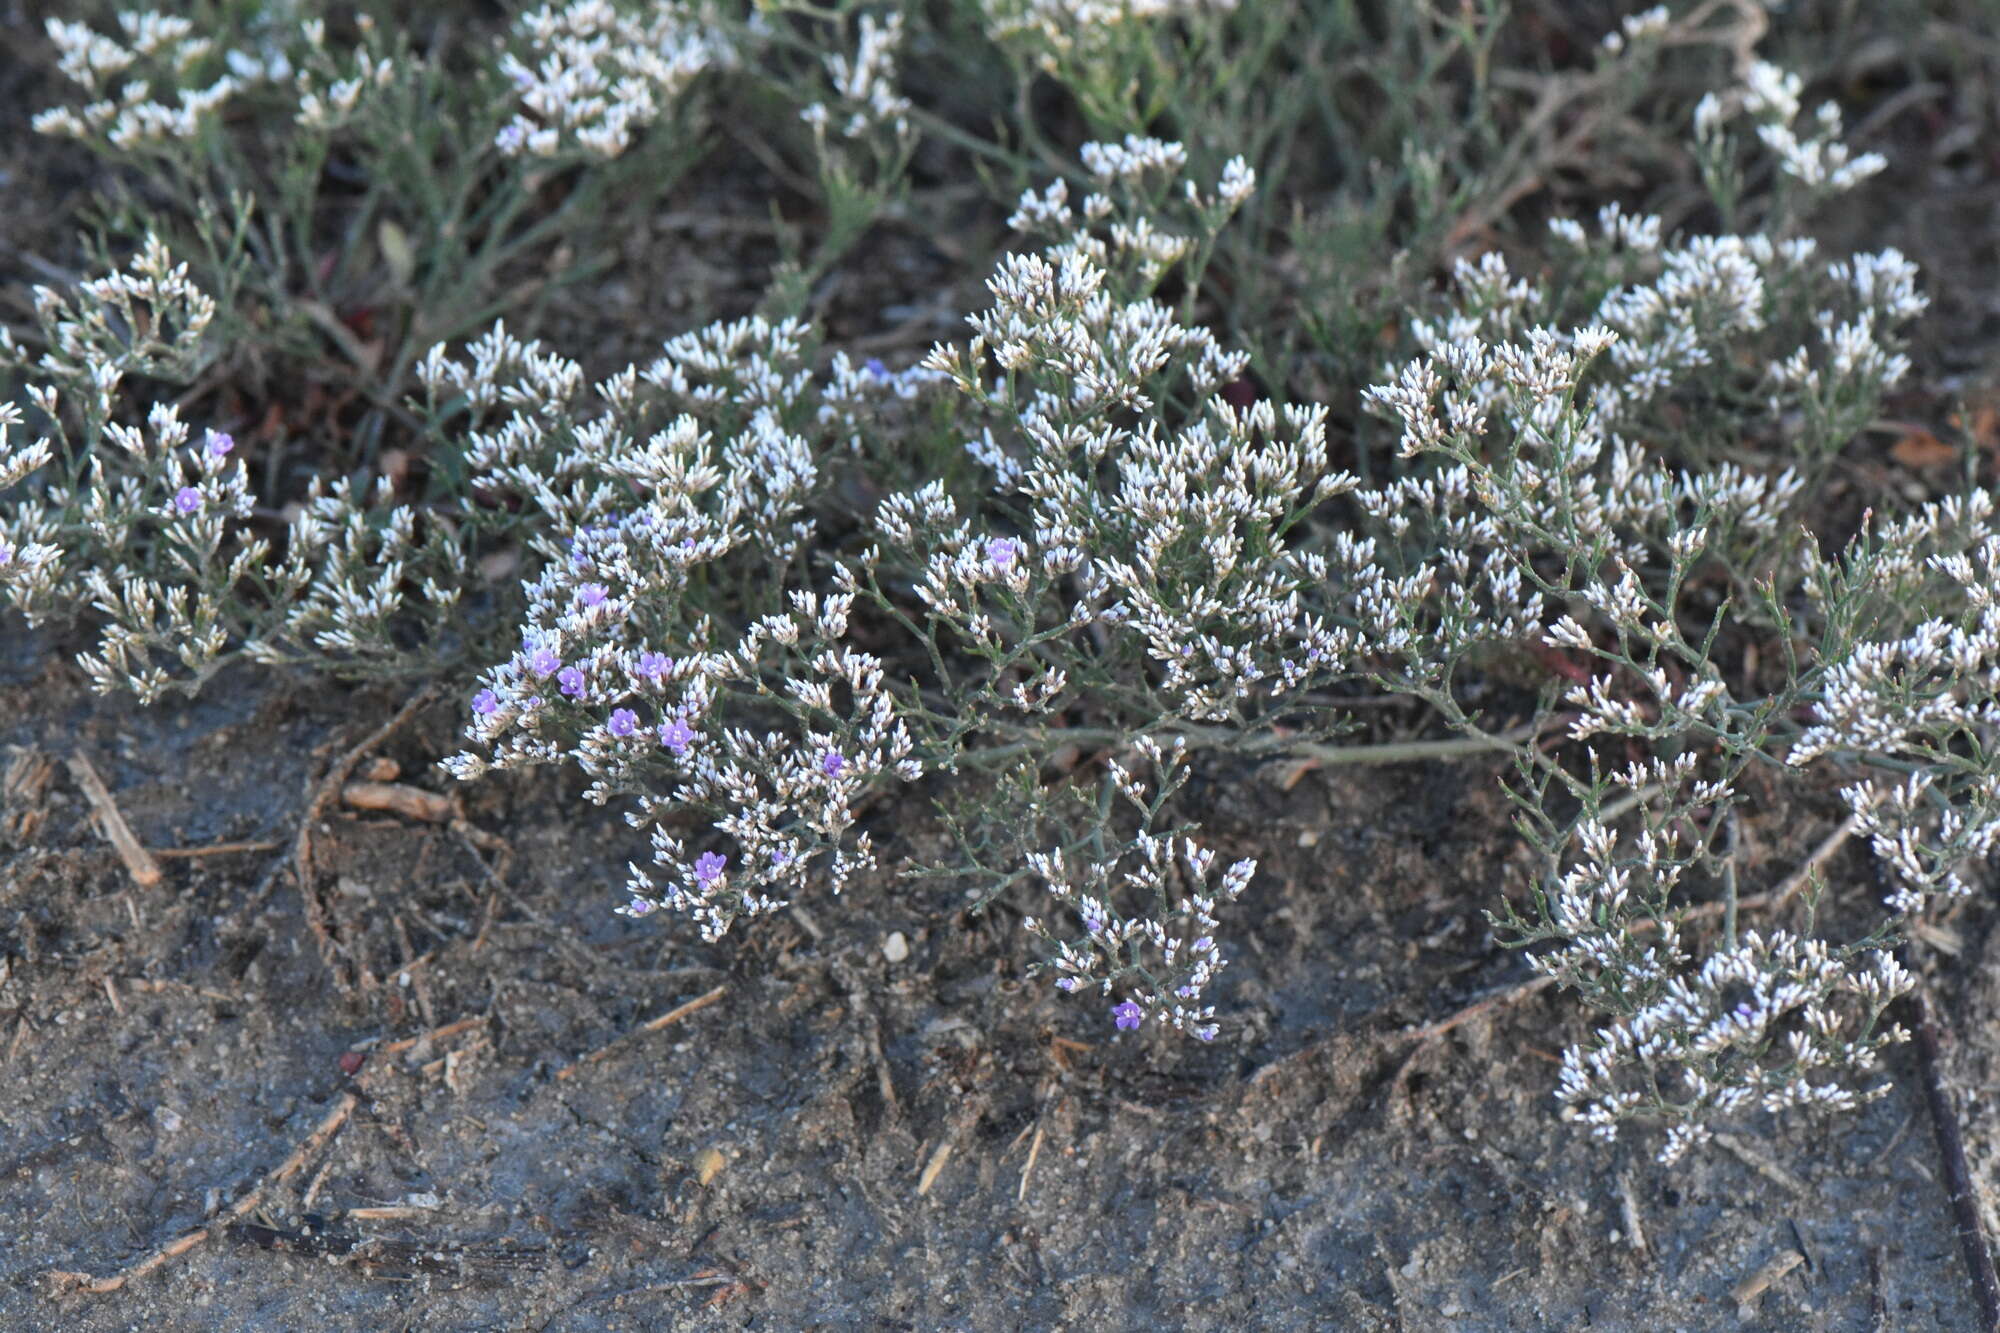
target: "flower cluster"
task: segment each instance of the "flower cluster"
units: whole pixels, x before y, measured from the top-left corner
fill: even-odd
[[[879,23],[873,15],[863,14],[859,20],[857,42],[852,56],[836,51],[823,59],[836,100],[831,108],[824,102],[814,102],[801,111],[801,118],[821,135],[831,128],[843,138],[858,139],[872,130],[888,127],[898,139],[906,139],[911,131],[906,117],[911,103],[895,90],[896,53],[904,35],[902,14],[893,13]]]
[[[96,99],[79,108],[57,107],[38,112],[32,123],[36,131],[81,140],[128,154],[198,140],[232,98],[251,90],[291,86],[297,124],[314,130],[333,130],[348,121],[365,93],[386,88],[397,75],[397,62],[360,45],[345,62],[328,48],[324,20],[308,18],[286,33],[267,23],[252,45],[222,47],[211,37],[197,36],[189,19],[127,9],[115,17],[125,41],[101,34],[83,24],[50,18],[45,29],[60,53],[58,68]],[[365,15],[357,24],[367,38],[374,30]]]
[[[681,0],[649,0],[639,5],[618,5],[609,0],[574,0],[560,7],[546,6],[522,14],[516,22],[514,46],[501,55],[500,70],[518,90],[519,111],[499,132],[494,142],[505,155],[550,158],[569,153],[602,160],[618,157],[629,148],[636,133],[670,114],[689,86],[707,71],[732,67],[737,51],[725,32],[696,7]]]
[[[1034,50],[1037,62],[1052,73],[1069,63],[1101,58],[1106,48],[1120,42],[1127,27],[1170,20],[1190,14],[1226,13],[1236,8],[1236,0],[982,0],[989,31],[997,41],[1020,44]]]
[[[528,582],[516,651],[483,673],[468,734],[475,747],[445,765],[462,779],[496,768],[574,762],[591,778],[587,799],[630,798],[632,824],[652,829],[652,868],[633,867],[626,911],[642,916],[664,906],[691,917],[707,936],[719,936],[738,918],[773,911],[818,877],[836,890],[874,859],[866,834],[851,836],[854,800],[891,779],[913,781],[922,772],[878,659],[847,642],[852,592],[822,596],[787,586],[796,555],[815,530],[808,507],[822,487],[822,457],[845,443],[839,428],[857,393],[850,368],[834,375],[840,402],[823,401],[802,324],[749,319],[676,338],[650,366],[628,368],[587,390],[577,365],[495,329],[460,362],[434,353],[421,369],[435,396],[461,396],[480,413],[464,453],[475,485],[507,493],[547,518],[551,560]],[[723,643],[708,589],[764,590],[725,608],[752,617],[742,633]],[[679,811],[706,811],[715,844],[693,854],[672,828]]]
[[[1599,1031],[1590,1047],[1570,1047],[1564,1054],[1558,1098],[1565,1117],[1587,1125],[1597,1137],[1610,1139],[1622,1121],[1640,1112],[1671,1122],[1658,1160],[1669,1166],[1712,1135],[1711,1120],[1750,1109],[1774,1112],[1797,1107],[1844,1111],[1885,1094],[1889,1084],[1876,1080],[1857,1090],[1852,1082],[1879,1077],[1880,1052],[1908,1036],[1899,1026],[1877,1026],[1887,1005],[1910,989],[1913,980],[1889,954],[1876,952],[1859,969],[1834,956],[1823,942],[1774,931],[1768,939],[1752,931],[1738,945],[1712,953],[1697,971],[1669,982],[1658,998]]]
[[[1695,111],[1695,130],[1699,139],[1713,139],[1734,108],[1756,121],[1756,135],[1773,154],[1780,170],[1811,192],[1822,195],[1844,192],[1886,168],[1888,159],[1874,152],[1855,155],[1840,139],[1843,118],[1836,103],[1824,102],[1815,110],[1803,135],[1800,130],[1802,80],[1797,75],[1760,60],[1751,63],[1744,87],[1731,98],[1709,93]]]
[[[1062,849],[1029,855],[1028,866],[1079,924],[1081,935],[1064,934],[1055,923],[1030,915],[1022,928],[1049,946],[1051,956],[1044,969],[1056,973],[1056,988],[1071,994],[1091,989],[1104,996],[1123,996],[1109,1011],[1118,1030],[1135,1030],[1152,1019],[1206,1042],[1218,1034],[1213,1005],[1202,1004],[1204,992],[1227,963],[1216,940],[1218,903],[1236,901],[1256,873],[1255,860],[1238,860],[1216,874],[1215,854],[1186,835],[1153,831],[1166,799],[1186,778],[1185,742],[1177,741],[1169,750],[1148,736],[1133,747],[1156,770],[1152,787],[1113,760],[1107,766],[1117,796],[1137,811],[1142,825],[1128,842],[1100,858],[1078,858],[1075,871]]]
[[[213,71],[214,41],[196,34],[189,19],[130,9],[116,14],[123,41],[97,32],[84,24],[51,18],[44,27],[59,53],[58,69],[95,99],[80,108],[58,107],[39,112],[31,123],[37,132],[85,140],[103,140],[116,149],[129,152],[165,141],[194,139],[217,110],[244,86],[243,74]],[[216,73],[213,79],[203,83],[203,70]]]
[[[1322,503],[1354,487],[1355,479],[1328,466],[1324,410],[1314,406],[1232,405],[1221,392],[1243,374],[1247,360],[1148,295],[1168,265],[1220,225],[1251,189],[1253,177],[1241,160],[1230,163],[1213,198],[1189,186],[1180,196],[1192,224],[1179,236],[1156,223],[1144,208],[1169,193],[1186,159],[1180,146],[1136,139],[1086,147],[1083,158],[1108,191],[1083,198],[1078,219],[1061,185],[1022,198],[1017,223],[1053,239],[1041,252],[1006,257],[990,281],[993,306],[970,317],[970,345],[935,349],[925,365],[959,387],[987,423],[967,448],[992,476],[989,505],[1011,519],[1040,568],[1011,570],[1016,547],[1008,545],[1005,582],[1024,598],[1043,598],[1058,581],[1072,590],[1051,635],[1089,626],[1146,665],[1153,689],[1171,713],[1199,720],[1232,720],[1345,668],[1356,647],[1355,635],[1312,611],[1307,593],[1329,579],[1324,557],[1291,549],[1285,534]],[[883,508],[885,539],[921,562],[926,611],[980,645],[993,644],[994,622],[970,592],[992,579],[969,529],[950,527],[956,516],[948,497],[930,496]],[[924,536],[910,517],[928,515]]]

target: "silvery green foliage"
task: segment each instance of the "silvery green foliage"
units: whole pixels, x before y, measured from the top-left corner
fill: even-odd
[[[1426,697],[1462,726],[1475,726],[1448,692],[1452,669],[1485,634],[1461,607],[1485,602],[1504,631],[1528,628],[1563,659],[1571,681],[1558,700],[1572,746],[1554,756],[1522,751],[1511,792],[1546,867],[1526,901],[1495,918],[1503,938],[1535,950],[1530,960],[1611,1020],[1564,1056],[1563,1111],[1606,1137],[1633,1116],[1669,1124],[1662,1161],[1675,1160],[1729,1114],[1802,1105],[1839,1109],[1878,1094],[1877,1053],[1902,1033],[1877,1021],[1910,981],[1880,949],[1893,922],[1848,945],[1771,930],[1737,936],[1735,827],[1748,767],[1836,759],[1917,771],[1890,792],[1852,783],[1844,796],[1900,884],[1889,906],[1900,917],[1933,892],[1963,891],[1955,870],[2000,839],[1993,783],[1981,762],[1987,702],[1982,611],[1992,591],[1991,552],[1968,544],[1991,500],[1978,493],[1859,537],[1834,561],[1797,528],[1829,463],[1909,368],[1892,331],[1924,308],[1909,264],[1893,251],[1825,264],[1809,242],[1750,235],[1662,240],[1658,222],[1606,209],[1595,236],[1573,222],[1555,226],[1571,253],[1547,283],[1516,280],[1496,258],[1460,266],[1456,309],[1412,328],[1426,354],[1368,397],[1401,427],[1404,456],[1436,463],[1359,502],[1408,549],[1470,553],[1390,586],[1400,660],[1381,683]],[[1719,645],[1776,631],[1786,641],[1779,670],[1744,679],[1717,654]],[[1713,446],[1681,425],[1683,397],[1705,407],[1698,429],[1710,438],[1763,440],[1770,463],[1712,462]],[[1709,946],[1687,928],[1697,898],[1720,895],[1723,938]],[[1940,585],[1963,590],[1958,620],[1910,621],[1940,600]],[[1463,586],[1482,567],[1484,589]]]
[[[1183,145],[1135,135],[1082,148],[1082,173],[1023,195],[1010,221],[1030,244],[999,261],[966,338],[901,371],[825,349],[809,321],[771,317],[708,326],[593,384],[578,361],[504,328],[415,361],[436,483],[421,498],[332,478],[293,501],[285,532],[260,529],[235,441],[126,392],[130,377],[186,384],[212,356],[216,306],[154,241],[120,274],[37,299],[46,351],[21,355],[31,407],[0,406],[0,430],[46,433],[0,444],[0,593],[35,619],[91,604],[101,634],[82,662],[99,689],[194,690],[232,655],[366,676],[480,670],[457,774],[572,763],[651,840],[620,911],[683,915],[709,939],[876,865],[859,813],[880,794],[974,791],[959,858],[933,867],[995,892],[1025,878],[1049,895],[1027,925],[1060,989],[1105,1003],[1117,1029],[1217,1035],[1208,989],[1226,965],[1224,907],[1248,889],[1254,862],[1220,866],[1168,803],[1203,752],[1277,754],[1339,734],[1334,686],[1413,696],[1472,738],[1517,757],[1510,790],[1541,869],[1495,928],[1604,1020],[1563,1057],[1563,1110],[1604,1137],[1634,1117],[1665,1121],[1671,1162],[1733,1113],[1851,1105],[1877,1093],[1882,1010],[1910,981],[1880,949],[1934,895],[1960,895],[2000,837],[2000,551],[1987,492],[1942,499],[1836,546],[1801,530],[1837,457],[1910,368],[1895,331],[1924,309],[1912,266],[1894,251],[1830,261],[1785,229],[1680,237],[1618,208],[1553,224],[1553,262],[1530,278],[1493,254],[1458,265],[1447,304],[1410,321],[1418,357],[1386,371],[1365,402],[1401,435],[1390,479],[1367,487],[1330,461],[1326,407],[1261,399],[1240,353],[1194,321],[1215,236],[1256,187],[1242,158],[1197,179]],[[521,15],[498,62],[510,99],[475,142],[523,180],[551,158],[598,170],[675,117],[685,90],[775,32],[683,4],[579,2]],[[310,21],[223,52],[175,19],[127,15],[117,38],[54,24],[65,71],[98,100],[40,125],[121,152],[192,152],[223,101],[253,88],[294,100],[301,130],[340,129],[414,67],[369,45],[336,58]],[[1738,824],[1754,798],[1747,771],[1788,768],[1837,790],[1891,881],[1882,925],[1847,943],[1737,922]],[[830,200],[864,222],[896,192],[915,139],[896,75],[903,16],[840,13],[840,50],[809,50],[804,109]],[[1816,201],[1877,169],[1841,146],[1836,112],[1801,120],[1797,80],[1765,65],[1696,114],[1696,148],[1718,193],[1750,151]],[[1001,39],[1118,115],[1131,94],[1103,77],[1229,5],[986,5]],[[1494,659],[1554,662],[1537,749],[1489,736],[1471,705]],[[1058,800],[1046,770],[1079,747],[1102,749],[1102,783]],[[1668,21],[1648,10],[1613,33],[1609,54],[1658,47]]]

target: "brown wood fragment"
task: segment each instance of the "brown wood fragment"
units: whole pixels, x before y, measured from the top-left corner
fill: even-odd
[[[151,855],[157,858],[197,858],[209,856],[266,852],[275,850],[281,845],[275,841],[248,841],[244,842],[226,842],[188,848],[151,848]]]
[[[1730,1291],[1739,1308],[1739,1316],[1747,1318],[1754,1314],[1754,1307],[1765,1291],[1804,1261],[1804,1256],[1795,1249],[1788,1249],[1775,1256],[1755,1271],[1737,1283]]]
[[[555,1077],[560,1081],[568,1080],[582,1067],[605,1059],[633,1036],[659,1031],[717,1002],[726,994],[728,987],[724,984],[690,1000],[644,1024],[634,1031],[580,1057],[570,1065],[558,1071]]]
[[[917,1193],[920,1198],[927,1195],[954,1151],[955,1143],[951,1138],[946,1138],[931,1155],[919,1178]]]
[[[163,873],[157,862],[132,833],[107,788],[88,757],[79,750],[68,757],[68,767],[96,813],[101,829],[118,853],[134,883],[140,888],[153,888],[162,881]]]
[[[102,1278],[76,1271],[52,1270],[43,1277],[54,1291],[102,1294],[118,1291],[133,1280],[155,1270],[223,1230],[260,1206],[267,1192],[296,1174],[311,1156],[325,1146],[346,1121],[359,1102],[355,1093],[343,1094],[317,1126],[278,1167],[264,1177],[258,1185],[221,1212],[208,1226],[183,1234],[123,1271]]]
[[[447,823],[455,814],[454,803],[449,797],[405,784],[361,781],[347,783],[341,790],[342,803],[353,809],[392,813],[423,822]]]
[[[386,1043],[376,1048],[385,1055],[398,1054],[411,1050],[422,1043],[439,1041],[484,1024],[487,1020],[486,1015],[477,1015],[451,1022],[416,1036]]]

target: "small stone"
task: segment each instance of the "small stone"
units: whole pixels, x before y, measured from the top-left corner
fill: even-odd
[[[882,944],[882,951],[886,960],[893,964],[898,964],[906,960],[910,954],[909,942],[901,931],[890,932]]]

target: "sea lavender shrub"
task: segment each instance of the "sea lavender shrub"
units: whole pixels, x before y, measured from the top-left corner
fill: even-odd
[[[1138,139],[1086,148],[1083,159],[1103,187],[1072,214],[1060,186],[1023,200],[1021,221],[1052,238],[1041,252],[1004,260],[966,348],[940,347],[921,368],[898,373],[836,360],[825,376],[806,369],[801,325],[753,320],[678,341],[660,362],[598,386],[599,411],[573,419],[574,376],[500,383],[499,358],[474,348],[485,372],[434,355],[424,368],[441,390],[509,408],[505,423],[473,434],[465,455],[558,519],[564,543],[532,585],[516,652],[484,675],[458,773],[571,761],[591,776],[590,799],[629,798],[631,822],[652,831],[652,864],[632,869],[625,912],[680,911],[712,937],[817,885],[837,891],[874,856],[852,813],[858,797],[929,775],[965,779],[1013,754],[1054,749],[1052,721],[1074,710],[1098,716],[1109,739],[1133,745],[1197,719],[1263,729],[1288,697],[1339,674],[1352,641],[1302,611],[1303,589],[1325,578],[1324,565],[1289,551],[1284,532],[1350,480],[1326,468],[1321,411],[1229,406],[1219,395],[1242,363],[1147,295],[1174,263],[1206,243],[1252,186],[1246,166],[1228,164],[1214,193],[1182,186],[1179,146]],[[884,408],[937,398],[986,479],[956,495],[936,481],[884,497],[818,591],[797,556],[817,539],[811,508],[828,467],[887,448]],[[1249,881],[1247,862],[1224,875],[1218,889],[1140,903],[1158,916],[1120,916],[1116,966],[1105,935],[1093,981],[1177,1029],[1213,1036],[1212,1012],[1194,1003],[1221,964],[1213,911]],[[1141,866],[1118,877],[1128,897],[1156,890],[1168,851],[1205,875],[1209,856],[1185,836],[1145,828],[1133,845]],[[861,613],[900,636],[905,677],[848,641]],[[1072,826],[1036,866],[1050,874],[1081,836]],[[878,405],[874,439],[854,435],[862,396]],[[699,841],[680,836],[688,812],[709,821]],[[704,602],[717,586],[742,590],[724,606]],[[1149,212],[1170,200],[1182,232]]]
[[[590,776],[589,800],[631,799],[633,824],[653,830],[653,869],[633,868],[625,911],[640,916],[666,905],[693,918],[706,936],[721,936],[738,917],[772,912],[815,877],[837,889],[874,859],[866,834],[851,836],[853,800],[885,782],[919,775],[880,660],[848,642],[852,591],[819,594],[798,586],[831,472],[870,446],[857,433],[869,416],[878,432],[934,378],[854,366],[841,357],[824,376],[808,367],[814,340],[804,324],[750,318],[670,341],[662,357],[587,388],[569,364],[493,336],[461,363],[435,353],[422,368],[435,396],[458,395],[497,415],[470,436],[466,456],[480,477],[522,496],[551,520],[543,574],[525,585],[526,607],[513,656],[484,673],[469,735],[476,747],[446,763],[461,778],[500,768],[574,761]],[[690,851],[662,822],[678,810],[707,811],[729,849]]]
[[[1632,1117],[1666,1122],[1662,1161],[1674,1161],[1731,1114],[1800,1106],[1841,1109],[1880,1094],[1879,1051],[1905,1034],[1880,1017],[1910,979],[1881,949],[1926,896],[1962,886],[1952,869],[1987,853],[1998,835],[1984,763],[1957,755],[1983,716],[1981,613],[1990,584],[1979,519],[1992,505],[1982,491],[1927,507],[1917,518],[1864,531],[1836,561],[1798,524],[1816,512],[1829,465],[1909,369],[1893,330],[1923,309],[1911,266],[1894,252],[1826,263],[1806,240],[1724,235],[1664,244],[1657,222],[1605,210],[1595,238],[1574,222],[1555,226],[1570,253],[1549,285],[1514,279],[1496,259],[1460,267],[1456,309],[1412,328],[1427,354],[1368,395],[1401,429],[1405,457],[1438,461],[1361,503],[1391,530],[1430,529],[1418,549],[1470,542],[1514,598],[1511,617],[1572,661],[1573,681],[1542,713],[1566,723],[1570,747],[1520,752],[1510,793],[1547,868],[1520,909],[1510,904],[1494,918],[1503,940],[1532,949],[1531,962],[1611,1020],[1565,1056],[1560,1100],[1566,1113],[1607,1138]],[[1850,782],[1842,793],[1897,879],[1888,919],[1847,944],[1776,929],[1739,934],[1737,826],[1752,766],[1910,769],[1919,773],[1889,791]],[[1380,684],[1427,698],[1460,727],[1476,726],[1444,685],[1472,645],[1441,606]],[[1711,438],[1761,441],[1761,466],[1712,461]],[[1775,666],[1744,671],[1741,645],[1780,636]],[[1953,584],[1967,609],[1955,622],[1933,615]],[[1565,330],[1550,290],[1592,322]],[[1758,66],[1748,99],[1789,82]],[[1723,920],[1712,945],[1690,932],[1694,917]],[[1793,141],[1760,133],[1788,171]],[[1865,171],[1820,180],[1851,186]],[[1821,160],[1846,159],[1821,139]]]
[[[154,14],[50,29],[65,71],[90,99],[39,126],[162,168],[221,303],[156,239],[113,276],[37,296],[41,348],[5,347],[25,397],[0,409],[0,596],[39,623],[89,609],[84,669],[99,690],[194,691],[232,656],[355,677],[453,676],[470,712],[453,775],[572,763],[648,839],[617,910],[686,920],[706,939],[880,867],[863,813],[875,799],[937,799],[956,847],[914,873],[959,879],[982,901],[1026,885],[1037,969],[1109,1031],[1216,1039],[1231,1027],[1215,996],[1255,861],[1221,863],[1174,801],[1194,770],[1219,759],[1327,756],[1358,698],[1403,695],[1514,766],[1506,785],[1540,869],[1493,912],[1496,935],[1583,1002],[1600,1025],[1563,1056],[1562,1110],[1604,1138],[1634,1119],[1663,1123],[1671,1162],[1732,1116],[1802,1107],[1843,1110],[1880,1093],[1885,1008],[1911,981],[1885,950],[1930,900],[1963,895],[2000,836],[2000,774],[1986,758],[2000,709],[2000,547],[1984,489],[1869,518],[1849,541],[1813,533],[1842,454],[1911,369],[1897,332],[1925,303],[1899,253],[1821,256],[1802,220],[1881,165],[1843,145],[1837,111],[1803,112],[1800,80],[1761,63],[1694,112],[1695,153],[1725,227],[1690,236],[1617,206],[1553,223],[1543,264],[1468,257],[1401,332],[1417,355],[1385,369],[1363,403],[1399,440],[1393,467],[1367,482],[1333,463],[1329,404],[1280,401],[1216,332],[1215,241],[1258,189],[1251,161],[1148,135],[1147,100],[1245,37],[1231,4],[981,4],[978,16],[1027,79],[1052,75],[1108,135],[1013,205],[1020,250],[999,258],[965,338],[894,366],[825,345],[812,290],[869,223],[896,208],[928,118],[901,85],[921,31],[915,10],[732,14],[696,4],[579,2],[521,13],[498,34],[449,134],[400,159],[401,133],[445,103],[432,65],[370,29],[259,20],[211,35]],[[206,155],[244,152],[247,98],[283,105],[293,160],[313,183],[336,141],[381,177],[449,160],[454,183],[379,247],[419,312],[380,383],[416,385],[430,481],[414,495],[381,476],[316,477],[299,496],[254,496],[240,433],[158,397],[241,348],[223,328],[246,271],[312,231],[314,190],[217,218]],[[760,79],[813,154],[828,218],[817,250],[777,272],[761,315],[707,325],[608,375],[498,322],[470,295],[508,263],[577,235],[596,199],[698,129],[703,85]],[[1846,936],[1758,920],[1792,895],[1748,895],[1742,823],[1765,788],[1748,774],[1790,772],[1835,791],[1885,872],[1886,911]],[[1510,661],[1555,664],[1522,744],[1481,715]],[[1626,20],[1599,56],[1638,77],[1688,35],[1656,9]],[[301,308],[295,253],[264,288],[275,309]],[[483,198],[474,237],[440,200]],[[577,188],[527,222],[553,172]],[[247,229],[261,208],[289,221],[261,240]],[[1741,189],[1763,175],[1786,183],[1772,201]]]
[[[44,351],[32,357],[11,341],[0,351],[26,382],[26,395],[47,435],[0,455],[0,537],[11,557],[0,565],[0,594],[33,624],[68,617],[87,605],[96,624],[97,646],[77,659],[96,690],[131,690],[145,702],[171,691],[191,694],[234,656],[365,675],[436,669],[436,657],[406,640],[427,624],[434,639],[450,621],[468,573],[463,552],[437,524],[418,534],[415,510],[392,503],[384,486],[368,501],[345,482],[312,488],[286,535],[281,556],[253,520],[254,499],[234,436],[192,426],[173,403],[157,402],[129,421],[127,379],[185,384],[209,363],[213,303],[151,237],[125,271],[81,284],[72,297],[38,288],[37,315]]]

